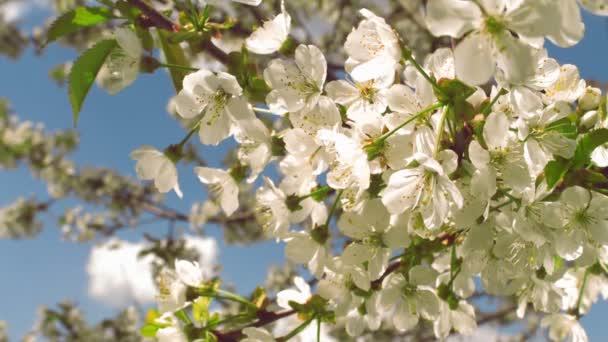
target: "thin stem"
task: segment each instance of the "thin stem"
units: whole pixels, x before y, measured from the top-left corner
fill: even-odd
[[[516,201],[512,198],[510,198],[505,202],[496,206],[490,208],[491,211],[494,211],[499,209]]]
[[[257,306],[256,306],[251,302],[245,298],[231,292],[226,291],[224,290],[218,289],[214,291],[220,296],[216,296],[219,298],[222,297],[220,298],[231,300],[245,305],[256,310],[257,310]]]
[[[453,243],[452,246],[451,252],[450,279],[448,285],[449,288],[452,289],[454,281],[461,271],[462,270],[462,266],[457,264],[458,260],[456,254],[456,243]],[[456,267],[456,270],[454,270],[454,267]]]
[[[158,65],[159,67],[163,67],[177,69],[185,70],[190,71],[198,71],[199,69],[197,68],[185,66],[169,63],[159,63]]]
[[[183,147],[185,144],[199,128],[202,121],[202,119],[196,123],[188,133],[176,146]]]
[[[321,320],[319,319],[317,319],[317,342],[320,342],[321,341],[320,337],[321,329]]]
[[[431,85],[434,88],[435,92],[443,96],[443,97],[447,97],[446,95],[433,78],[431,78],[428,74],[422,67],[413,57],[411,53],[405,57],[406,60],[412,63],[412,64],[417,70]]]
[[[441,102],[440,102],[433,104],[421,110],[420,112],[413,116],[408,119],[401,124],[390,131],[385,133],[376,140],[385,140],[389,137],[408,124],[436,109],[443,107],[445,105]]]
[[[137,8],[149,19],[153,26],[174,32],[178,32],[180,30],[180,26],[174,23],[143,0],[127,0],[128,3]]]
[[[512,195],[505,191],[501,193],[503,194],[503,195],[514,201],[519,201],[519,199],[518,199]]]
[[[304,322],[298,326],[286,335],[277,339],[277,341],[284,342],[288,341],[288,340],[302,332],[315,318],[313,315],[312,317],[308,319]]]
[[[176,310],[175,315],[176,317],[185,324],[191,324],[192,322],[190,318],[186,312],[185,313],[184,309],[181,309],[177,311]]]
[[[578,319],[581,315],[581,311],[580,308],[582,303],[583,295],[585,289],[589,274],[590,274],[589,268],[588,267],[585,271],[579,292],[578,297],[576,304],[575,313]]]
[[[501,96],[506,94],[509,92],[503,88],[501,88],[492,100],[487,104],[486,104],[481,112],[482,113],[487,116],[490,112],[493,106]]]
[[[313,191],[308,194],[297,197],[300,199],[298,200],[303,200],[307,198],[315,196],[321,194],[329,192],[330,190],[329,186],[323,186]]]
[[[249,318],[252,316],[249,314],[236,314],[238,315],[229,316],[217,321],[213,324],[213,327],[217,327],[223,324],[224,324],[237,320],[244,318]]]
[[[206,297],[227,300],[237,302],[257,311],[257,306],[245,298],[231,292],[220,289],[214,289],[198,288],[194,290],[198,295]]]
[[[436,143],[434,150],[433,157],[436,158],[439,151],[440,151],[441,143],[443,136],[445,128],[445,124],[447,117],[448,112],[452,109],[448,106],[444,111],[442,115],[440,120],[437,134]]]
[[[337,194],[335,199],[329,212],[328,215],[325,226],[329,227],[330,222],[333,215],[337,207],[339,201],[344,190],[340,190]]]

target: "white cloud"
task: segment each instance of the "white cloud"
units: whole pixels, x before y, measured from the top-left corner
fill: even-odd
[[[138,255],[146,245],[142,242],[135,243],[116,239],[112,239],[104,243],[93,247],[90,254],[86,269],[89,279],[89,285],[88,289],[89,295],[95,299],[113,307],[122,307],[127,303],[135,301],[141,304],[153,303],[157,294],[157,289],[153,278],[151,264],[156,258],[148,255],[138,259]],[[199,264],[205,277],[212,277],[217,261],[218,249],[216,239],[186,236],[187,247],[198,249],[200,255]]]
[[[9,22],[13,22],[21,19],[27,15],[32,11],[50,7],[50,4],[49,0],[12,0],[0,5],[0,15],[5,21]]]

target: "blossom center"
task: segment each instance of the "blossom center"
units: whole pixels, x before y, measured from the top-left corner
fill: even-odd
[[[582,226],[587,226],[592,224],[596,221],[594,217],[590,215],[589,214],[586,209],[582,209],[577,211],[574,213],[574,221],[577,225]]]
[[[361,84],[357,84],[357,87],[360,93],[360,97],[364,100],[370,103],[373,103],[375,99],[378,90],[373,87],[373,82],[368,82]]]
[[[485,31],[491,35],[494,36],[498,35],[503,32],[506,28],[506,25],[502,19],[492,16],[488,16],[485,20],[484,25]]]

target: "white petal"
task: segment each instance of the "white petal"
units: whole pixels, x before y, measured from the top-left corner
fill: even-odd
[[[399,332],[404,332],[410,330],[415,327],[418,323],[419,317],[410,313],[406,305],[402,303],[393,314],[392,320],[395,327]]]
[[[495,68],[495,63],[492,51],[491,43],[487,37],[477,33],[472,33],[463,40],[455,49],[455,62],[456,74],[458,78],[466,83],[473,85],[480,85],[487,82],[493,75]]]
[[[219,108],[214,104],[210,104],[205,111],[205,114],[200,125],[199,133],[199,137],[202,143],[208,145],[217,145],[229,136],[231,131],[232,121],[229,115],[228,116],[224,108]]]
[[[469,145],[468,151],[470,160],[477,169],[483,169],[487,168],[490,161],[490,156],[489,152],[484,149],[475,139]]]
[[[143,48],[141,42],[137,36],[134,31],[126,27],[119,27],[115,29],[114,33],[116,40],[121,48],[132,58],[141,58],[141,54],[143,53]]]
[[[500,112],[490,113],[487,118],[484,127],[483,136],[488,148],[493,149],[503,149],[507,147],[508,143],[509,125],[509,121],[507,117],[504,113]]]
[[[428,2],[425,19],[430,32],[435,36],[440,36],[447,35],[455,38],[459,38],[465,33],[479,26],[482,17],[482,13],[478,6],[473,1],[453,0],[433,0]]]
[[[335,101],[340,104],[345,105],[349,104],[358,98],[359,92],[353,85],[346,81],[342,80],[334,81],[328,83],[325,88],[327,95]]]
[[[301,71],[320,88],[321,90],[325,82],[327,71],[327,63],[325,57],[317,47],[313,45],[301,45],[296,48],[295,55],[295,61]]]
[[[510,33],[505,33],[497,39],[496,43],[498,51],[498,56],[497,60],[498,66],[504,73],[506,80],[513,84],[520,84],[524,83],[535,74],[536,69],[536,65],[530,62],[534,57],[532,48],[528,45],[524,43],[519,39],[512,37]]]
[[[174,163],[165,157],[160,166],[154,180],[155,185],[160,192],[164,193],[169,191],[173,189],[177,183],[177,170]]]
[[[363,82],[383,77],[391,73],[394,73],[394,62],[389,56],[385,55],[380,55],[370,60],[358,65],[352,70],[351,75],[355,80],[359,82]]]
[[[388,104],[391,110],[396,111],[402,113],[411,114],[415,114],[421,110],[421,105],[417,99],[415,94],[412,89],[404,85],[400,84],[394,84],[389,90],[387,94],[387,98]]]
[[[263,26],[254,31],[246,41],[247,49],[258,54],[271,54],[279,50],[284,42],[287,38],[291,27],[291,16],[286,13],[281,13],[271,20],[264,22]]]
[[[176,272],[180,280],[184,283],[189,286],[195,287],[200,286],[203,281],[203,276],[199,264],[196,262],[192,262],[185,260],[176,260],[175,266]]]
[[[577,230],[569,233],[565,232],[556,235],[555,240],[555,247],[557,254],[566,260],[571,261],[578,259],[583,253],[583,243],[585,239],[585,236],[583,232],[579,230]]]

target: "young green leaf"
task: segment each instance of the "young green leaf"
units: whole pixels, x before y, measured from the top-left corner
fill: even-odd
[[[102,40],[86,51],[75,61],[71,69],[69,77],[69,96],[73,111],[74,117],[74,125],[77,124],[79,113],[83,103],[101,67],[106,59],[115,47],[117,47],[117,42],[113,39]]]
[[[182,48],[179,44],[173,44],[169,42],[169,37],[168,33],[162,30],[158,30],[158,34],[161,45],[162,50],[165,58],[166,63],[189,67],[190,65],[186,57]],[[184,78],[189,72],[185,70],[174,68],[170,68],[169,71],[176,92],[179,92],[182,88],[182,83]]]
[[[155,337],[155,336],[157,332],[160,328],[158,326],[150,325],[144,325],[140,330],[140,332],[143,337],[147,337],[151,338]]]
[[[548,188],[550,189],[554,187],[559,181],[563,179],[568,170],[569,166],[569,161],[563,158],[559,158],[551,161],[545,166],[544,172]]]
[[[608,129],[602,128],[591,131],[583,136],[578,142],[573,160],[574,167],[577,168],[583,167],[585,164],[589,162],[591,154],[597,147],[602,145],[608,142]]]
[[[47,33],[47,39],[45,44],[48,44],[60,38],[65,35],[76,31],[80,29],[108,21],[114,17],[109,9],[101,7],[78,7],[63,14],[52,23]]]

